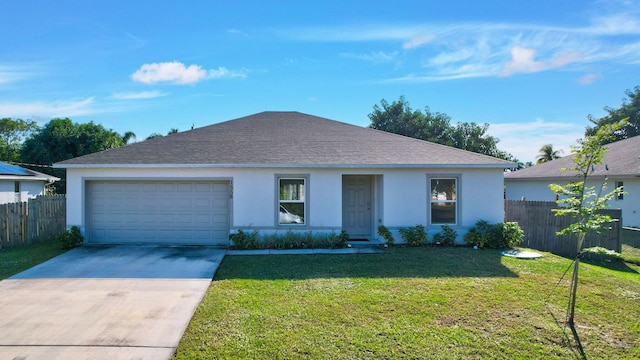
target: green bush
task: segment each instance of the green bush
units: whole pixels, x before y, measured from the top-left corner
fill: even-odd
[[[322,233],[318,234],[314,234],[310,231],[308,232],[300,233],[289,230],[283,235],[277,233],[267,234],[261,238],[257,230],[249,234],[240,229],[231,238],[234,249],[291,249],[314,248],[337,248],[346,247],[350,236],[343,230],[338,235],[334,232],[327,234]]]
[[[340,234],[336,237],[336,241],[332,243],[330,247],[333,248],[337,248],[346,247],[350,237],[349,237],[348,233],[344,230],[341,230]]]
[[[389,229],[385,226],[383,225],[379,225],[377,229],[379,235],[381,236],[385,239],[385,243],[389,246],[393,246],[395,244],[395,240],[392,234]]]
[[[442,232],[436,233],[433,237],[433,243],[446,246],[454,246],[457,235],[457,232],[447,225],[442,225]]]
[[[62,249],[70,249],[74,248],[83,244],[84,238],[81,233],[79,228],[76,226],[72,226],[69,230],[62,233],[58,235],[54,240],[59,243]]]
[[[407,228],[403,228],[399,229],[399,231],[403,239],[409,246],[416,247],[422,246],[426,244],[428,240],[427,234],[423,225],[418,224],[414,227]]]
[[[505,244],[508,248],[511,248],[522,242],[524,239],[524,232],[519,226],[518,222],[505,222],[503,225],[503,236]]]
[[[507,248],[511,248],[521,242],[524,237],[524,233],[519,226],[518,223],[513,222],[490,224],[486,220],[481,220],[476,223],[477,224],[466,233],[463,239],[470,245],[481,248],[502,249]]]
[[[257,248],[258,244],[260,243],[259,239],[259,235],[257,231],[254,231],[249,234],[245,233],[241,228],[231,238],[232,243],[234,248],[239,249],[253,249]]]

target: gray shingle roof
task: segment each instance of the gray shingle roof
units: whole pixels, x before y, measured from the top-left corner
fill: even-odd
[[[374,166],[403,167],[422,166],[511,168],[513,163],[492,157],[437,144],[296,112],[263,112],[252,115],[192,130],[161,137],[60,162],[55,166],[70,168],[78,167],[155,166],[203,166],[247,167],[251,166],[320,167],[370,167]]]
[[[602,165],[596,165],[592,176],[600,176],[633,177],[640,176],[640,136],[630,138],[606,145],[609,150],[605,153]],[[561,171],[561,168],[569,168],[574,166],[573,155],[569,155],[562,158],[521,170],[505,174],[505,180],[534,180],[561,179],[576,178],[576,171]]]

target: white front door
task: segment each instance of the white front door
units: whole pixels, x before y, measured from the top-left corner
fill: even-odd
[[[372,176],[363,176],[345,175],[343,178],[343,229],[349,234],[351,239],[358,238],[362,238],[371,239],[372,235]]]

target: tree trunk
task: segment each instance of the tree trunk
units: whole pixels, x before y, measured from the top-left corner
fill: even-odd
[[[580,257],[579,253],[574,262],[574,267],[572,277],[570,293],[570,299],[567,321],[572,327],[574,324],[575,306],[576,300],[578,281],[578,276]]]

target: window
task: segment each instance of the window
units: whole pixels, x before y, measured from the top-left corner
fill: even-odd
[[[624,191],[624,185],[623,181],[617,181],[616,184],[616,188],[621,188],[621,191]],[[623,200],[624,198],[624,194],[621,192],[616,196],[617,200]]]
[[[21,185],[19,181],[14,181],[14,193],[15,202],[20,202],[21,200]]]
[[[457,178],[430,178],[430,206],[431,224],[457,224]]]
[[[278,208],[278,225],[304,225],[305,223],[306,195],[306,178],[298,178],[280,177],[278,180],[279,195]]]

